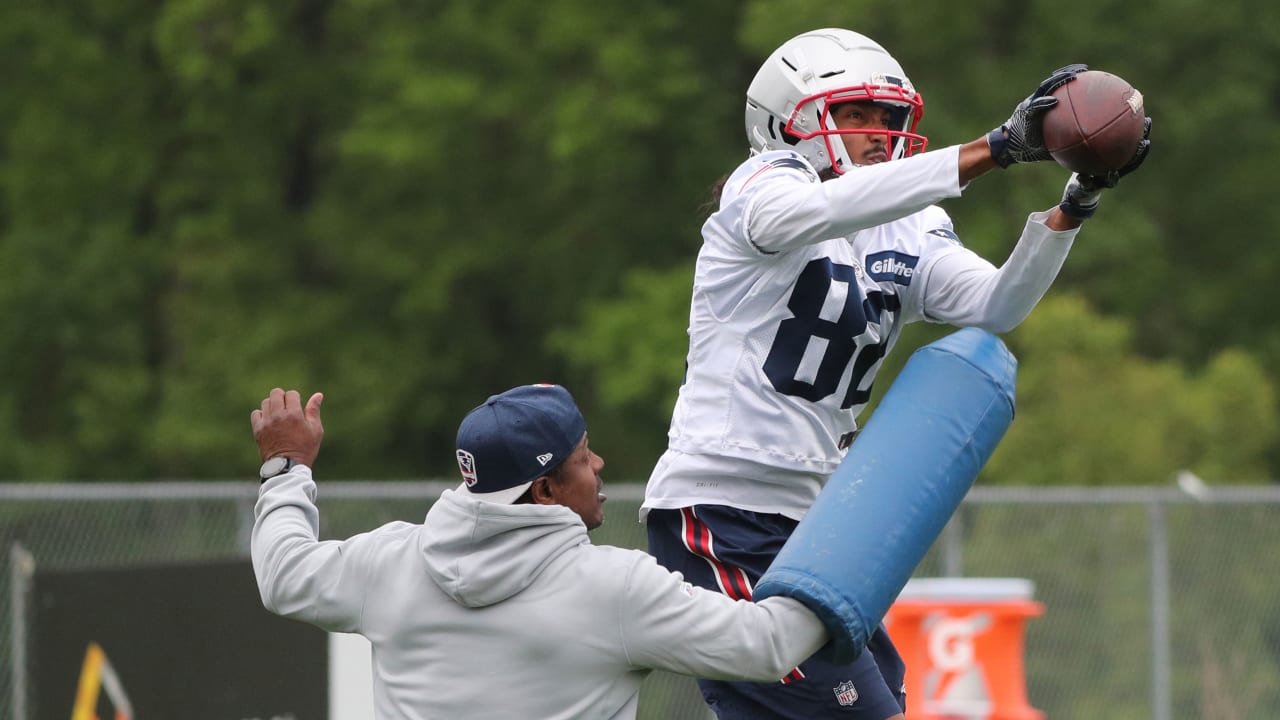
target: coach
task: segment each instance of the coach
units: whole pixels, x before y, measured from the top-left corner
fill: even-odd
[[[529,385],[495,395],[466,415],[458,430],[456,451],[464,484],[441,495],[421,523],[395,522],[342,541],[320,541],[313,466],[323,438],[319,392],[303,405],[298,391],[273,389],[250,419],[263,464],[252,539],[253,565],[264,605],[272,612],[337,632],[359,633],[371,641],[376,718],[635,718],[640,685],[651,669],[724,680],[777,681],[820,648],[829,637],[822,623],[800,602],[784,596],[749,603],[691,586],[641,551],[591,544],[587,532],[603,522],[602,458],[589,448],[584,419],[567,390],[557,385]]]

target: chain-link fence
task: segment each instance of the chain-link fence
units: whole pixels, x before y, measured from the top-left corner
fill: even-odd
[[[1016,489],[978,487],[973,491],[918,569],[916,576],[1016,577],[1032,580],[1045,614],[1028,622],[1026,630],[1026,681],[1030,704],[1054,720],[1090,719],[1225,720],[1280,717],[1280,577],[1274,558],[1280,557],[1280,487],[1215,488],[1190,495],[1177,489],[1101,488]],[[22,580],[33,571],[123,567],[247,558],[256,482],[104,485],[0,485],[0,530],[6,568],[0,575],[0,698],[0,720],[40,720],[25,705],[29,671]],[[392,520],[420,521],[431,500],[452,483],[321,482],[322,537],[342,538]],[[642,695],[641,717],[669,719],[708,717],[690,681],[659,673],[649,680]],[[636,520],[641,487],[612,484],[606,524],[592,535],[597,543],[644,548],[644,529]]]

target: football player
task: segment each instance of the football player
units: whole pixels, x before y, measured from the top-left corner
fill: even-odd
[[[842,459],[883,358],[909,322],[928,321],[1004,333],[1025,319],[1055,279],[1083,220],[1094,214],[1101,193],[1143,163],[1150,145],[1145,135],[1129,165],[1107,176],[1070,177],[1060,204],[1030,215],[1012,252],[999,268],[962,245],[947,214],[935,203],[960,195],[968,183],[998,167],[1051,160],[1041,138],[1042,115],[1058,101],[1050,93],[1087,68],[1076,64],[1053,72],[999,127],[971,142],[926,152],[927,139],[917,132],[925,102],[897,61],[874,40],[844,29],[821,29],[791,38],[768,57],[747,90],[745,125],[751,155],[716,186],[717,207],[704,224],[693,287],[686,375],[671,419],[668,448],[651,473],[641,514],[647,525],[650,550],[661,563],[699,585],[745,599]],[[903,663],[882,626],[854,664],[838,666],[810,658],[779,683],[699,681],[705,700],[720,718],[902,718],[905,708]]]

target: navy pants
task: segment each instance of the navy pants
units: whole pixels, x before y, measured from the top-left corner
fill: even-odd
[[[871,637],[866,650],[851,664],[837,665],[811,657],[779,682],[763,683],[698,680],[704,699],[720,720],[813,720],[823,718],[855,718],[859,720],[880,720],[905,712],[904,663],[882,625]],[[688,582],[739,599],[751,599],[753,587],[799,523],[786,517],[712,505],[701,505],[674,510],[652,509],[646,518],[649,550],[667,569],[682,573]]]

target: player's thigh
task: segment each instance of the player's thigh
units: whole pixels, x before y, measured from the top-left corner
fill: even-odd
[[[777,718],[848,717],[881,720],[903,712],[905,665],[882,625],[872,636],[865,652],[852,663],[840,666],[812,658],[780,683],[731,683],[700,680],[705,699],[720,717],[766,720]],[[776,515],[755,513],[722,506],[700,506],[675,510],[652,510],[647,523],[650,551],[666,568],[682,573],[690,583],[745,599],[751,598],[751,589],[794,529],[795,521]]]
[[[707,703],[720,720],[810,720],[822,718],[847,718],[851,720],[884,720],[904,712],[900,681],[896,687],[891,687],[873,653],[865,652],[851,663],[838,665],[815,659],[802,663],[798,671],[787,677],[789,682],[759,683],[728,682],[700,680],[698,684]]]
[[[667,569],[683,573],[688,581],[696,585],[718,590],[738,599],[750,599],[752,587],[770,564],[796,526],[796,521],[777,515],[756,513],[723,506],[701,505],[671,510],[652,510],[647,517],[648,551]]]

